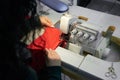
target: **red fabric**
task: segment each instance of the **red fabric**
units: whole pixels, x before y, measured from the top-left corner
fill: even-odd
[[[36,39],[29,45],[27,47],[32,53],[32,62],[30,64],[31,68],[32,67],[38,72],[43,68],[45,67],[45,60],[44,56],[45,52],[45,50],[44,52],[45,48],[46,48],[50,49],[48,48],[54,49],[59,45],[61,41],[60,37],[61,35],[61,31],[56,28],[50,27],[46,27],[45,30],[44,34],[41,36],[40,36]]]

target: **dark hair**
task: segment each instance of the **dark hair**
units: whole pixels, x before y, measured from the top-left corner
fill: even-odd
[[[4,0],[0,1],[0,52],[0,80],[6,80],[10,79],[15,80],[24,80],[27,74],[27,68],[24,68],[26,67],[20,64],[23,64],[21,61],[20,62],[16,56],[16,50],[15,45],[20,43],[19,42],[19,41],[22,36],[27,34],[30,30],[36,28],[37,26],[41,26],[41,24],[39,20],[38,15],[36,15],[36,4],[35,0]],[[29,16],[32,18],[27,18],[25,17]],[[30,13],[31,13],[31,15],[27,15]]]

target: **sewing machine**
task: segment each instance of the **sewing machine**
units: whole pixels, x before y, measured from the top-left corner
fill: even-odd
[[[116,64],[120,64],[120,62],[116,63],[117,62],[105,62],[108,60],[104,59],[109,56],[111,53],[112,47],[111,45],[113,40],[112,39],[112,35],[114,32],[116,27],[114,26],[108,26],[108,28],[106,31],[102,31],[102,27],[95,24],[87,22],[88,18],[81,16],[76,17],[72,17],[72,15],[66,13],[62,15],[59,22],[54,25],[59,28],[64,34],[68,36],[68,38],[63,38],[67,40],[64,41],[67,41],[66,47],[58,47],[56,50],[62,58],[63,64],[64,69],[68,71],[68,73],[72,73],[72,75],[77,76],[77,77],[78,80],[82,77],[83,80],[99,80],[103,79],[114,80],[112,79],[118,80],[118,74],[115,73],[113,67],[113,63]],[[107,72],[104,71],[107,67],[111,69],[110,72],[105,71]],[[110,77],[107,75],[110,75],[113,74],[112,78],[108,78]],[[105,73],[100,72],[99,73],[99,70],[103,71]],[[102,68],[102,65],[106,65],[104,66]],[[107,74],[108,73],[110,73],[111,71],[111,74]],[[96,69],[95,72],[94,69]],[[96,71],[97,70],[98,70],[98,72]],[[107,70],[109,71],[109,69]],[[79,77],[78,79],[78,75]],[[83,77],[84,75],[84,79]]]

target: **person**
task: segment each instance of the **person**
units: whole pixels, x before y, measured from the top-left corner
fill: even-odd
[[[40,25],[38,26],[46,25],[48,26],[53,24],[45,17],[38,17],[41,19],[36,19],[36,13],[35,9],[36,7],[35,3],[36,4],[34,0],[11,0],[1,0],[0,3],[0,11],[1,9],[0,16],[0,48],[1,52],[0,57],[0,80],[34,80],[38,80],[38,76],[37,76],[35,71],[29,66],[24,63],[19,57],[17,53],[22,52],[20,49],[21,46],[25,48],[24,49],[28,50],[25,47],[24,43],[23,43],[19,40],[26,34],[30,31],[34,29],[35,27],[32,26]],[[50,49],[45,49],[45,54],[46,62],[47,66],[45,70],[46,78],[49,80],[61,80],[61,66],[60,68],[61,63],[59,55],[53,50],[49,48]],[[32,12],[31,16],[28,16],[29,12]],[[31,24],[29,23],[32,22]],[[36,22],[37,21],[39,22]]]
[[[44,25],[42,28],[40,27],[34,29],[29,31],[28,34],[24,35],[21,39],[21,42],[25,44],[27,46],[25,46],[27,49],[29,53],[27,54],[28,53],[24,53],[25,49],[22,53],[19,54],[23,56],[20,56],[24,59],[25,63],[32,67],[37,73],[38,74],[44,73],[41,71],[46,67],[45,60],[45,56],[44,58],[45,52],[45,48],[50,48],[54,50],[58,45],[59,47],[60,42],[61,44],[62,39],[60,38],[61,34],[61,31],[59,29],[49,26]],[[26,58],[30,57],[28,62],[28,58],[26,62]],[[26,54],[28,55],[23,55]],[[42,20],[41,21],[42,23]],[[31,54],[31,57],[30,56]],[[30,60],[31,59],[31,62]]]

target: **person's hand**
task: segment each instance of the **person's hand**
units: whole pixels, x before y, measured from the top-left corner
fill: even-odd
[[[39,19],[40,19],[43,26],[47,26],[54,27],[54,26],[51,20],[46,16],[40,16]]]
[[[50,49],[45,49],[46,53],[46,65],[49,66],[61,66],[61,61],[60,57],[54,50]]]

